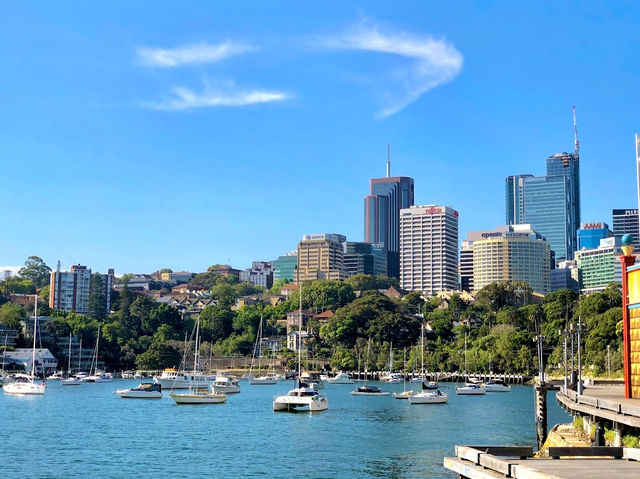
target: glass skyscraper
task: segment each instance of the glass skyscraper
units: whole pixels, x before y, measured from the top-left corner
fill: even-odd
[[[573,223],[576,227],[581,224],[580,203],[580,186],[579,163],[579,158],[578,154],[560,153],[551,156],[546,159],[546,176],[556,176],[560,175],[568,178],[570,183],[571,195],[571,201],[570,208],[573,219]]]
[[[577,250],[587,249],[587,250],[599,248],[600,240],[613,236],[607,224],[602,222],[598,222],[596,223],[585,223],[581,224],[577,232]]]
[[[613,234],[616,239],[620,240],[623,235],[628,234],[632,234],[634,247],[636,253],[640,252],[640,233],[638,213],[638,209],[612,209],[613,229]]]
[[[399,240],[400,210],[414,205],[414,179],[409,177],[388,177],[370,179],[370,193],[365,199],[365,226],[365,243],[382,243],[387,251],[387,275],[394,277],[399,277]]]
[[[505,187],[506,225],[524,224],[524,180],[534,176],[528,174],[526,175],[515,175],[507,177],[505,183]]]
[[[576,248],[576,227],[572,210],[572,188],[570,180],[567,176],[558,175],[556,176],[534,177],[526,178],[524,182],[524,203],[525,221],[536,231],[546,238],[555,254],[555,261],[557,262],[567,259],[572,259]]]

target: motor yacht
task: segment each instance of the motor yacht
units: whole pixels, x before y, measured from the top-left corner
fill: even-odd
[[[263,375],[258,377],[250,378],[249,380],[249,384],[254,385],[270,385],[277,384],[278,380],[276,376],[274,375]]]
[[[353,380],[348,373],[347,373],[340,371],[332,378],[327,378],[326,382],[330,384],[353,384],[354,382]]]
[[[112,382],[113,381],[113,377],[111,373],[100,373],[102,374],[97,374],[90,376],[87,378],[87,382],[102,383]]]
[[[467,383],[462,387],[456,387],[456,395],[484,395],[486,392],[486,388],[477,384],[473,383]]]
[[[360,386],[351,392],[351,395],[356,396],[388,396],[391,394],[386,391],[382,391],[379,387],[375,386],[368,385]]]
[[[46,377],[46,380],[50,381],[51,380],[60,380],[64,378],[64,373],[61,371],[56,371],[56,372]]]
[[[431,390],[413,394],[409,398],[409,404],[442,404],[448,402],[448,395],[438,390]]]
[[[316,412],[323,411],[328,409],[328,398],[320,394],[317,390],[302,381],[298,387],[291,390],[285,395],[277,396],[273,402],[273,411],[296,411],[305,410],[311,412]]]
[[[183,371],[179,371],[174,368],[164,369],[160,376],[154,376],[154,382],[161,385],[165,389],[188,389],[191,387],[202,389],[209,389],[212,382],[205,374],[189,373]]]
[[[136,388],[122,389],[114,392],[122,398],[145,399],[158,399],[162,398],[162,385],[155,383],[140,383]]]
[[[63,379],[61,379],[61,385],[64,386],[74,386],[82,384],[82,380],[74,376],[70,376],[70,377]]]
[[[325,387],[324,383],[319,372],[308,372],[306,371],[301,373],[301,380],[309,385],[313,388],[317,390],[324,389]]]
[[[223,393],[227,394],[234,393],[240,393],[240,388],[239,381],[235,377],[231,376],[218,375],[214,381],[211,386],[211,390],[215,393]]]
[[[492,379],[487,382],[485,386],[487,392],[511,392],[511,386],[507,384],[501,379]]]
[[[121,375],[123,379],[135,379],[135,373],[132,371],[122,371]]]

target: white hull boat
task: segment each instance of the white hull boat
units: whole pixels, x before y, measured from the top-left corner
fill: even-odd
[[[278,379],[274,376],[262,376],[258,377],[249,379],[249,384],[254,385],[271,385],[276,384],[278,383]]]
[[[409,404],[443,404],[448,402],[448,395],[444,393],[438,392],[429,391],[427,392],[415,393],[409,397]]]
[[[239,393],[241,392],[240,387],[238,380],[232,377],[218,376],[211,386],[211,390],[215,393],[221,393],[226,394]]]
[[[506,384],[501,381],[491,380],[485,384],[486,391],[489,392],[510,392],[511,390],[511,386]]]
[[[155,383],[160,384],[164,388],[169,390],[184,389],[188,389],[192,387],[196,389],[209,389],[212,382],[206,375],[200,374],[194,374],[183,372],[179,372],[174,369],[168,369],[163,371],[161,375],[153,378]]]
[[[113,377],[111,374],[107,373],[105,374],[95,375],[89,377],[89,382],[100,383],[104,383],[113,382]]]
[[[29,379],[25,376],[18,376],[15,381],[4,383],[3,388],[4,392],[8,394],[19,395],[45,395],[46,384],[33,382],[33,379]]]
[[[415,394],[412,390],[409,390],[398,393],[393,393],[394,398],[397,399],[408,399],[414,394]]]
[[[82,381],[76,377],[69,377],[69,378],[61,380],[61,385],[64,386],[74,386],[82,384]]]
[[[335,377],[331,378],[327,378],[326,382],[330,384],[353,384],[354,382],[352,378],[350,377],[348,373],[339,372]]]
[[[121,398],[142,399],[158,399],[162,398],[161,385],[154,383],[142,383],[135,388],[133,388],[118,390],[116,392]]]
[[[273,410],[277,412],[280,411],[301,411],[316,412],[323,411],[328,409],[328,397],[321,395],[316,390],[311,387],[301,387],[290,390],[288,394],[276,397],[273,402]]]
[[[55,372],[55,373],[46,377],[47,382],[48,381],[55,380],[59,380],[63,379],[64,375],[62,372]]]
[[[226,402],[226,394],[216,393],[191,391],[186,393],[170,393],[171,398],[175,401],[176,404],[218,404]]]
[[[350,395],[357,396],[389,396],[390,394],[389,392],[380,390],[377,386],[372,386],[364,385],[366,386],[361,386],[352,391]]]
[[[456,387],[456,395],[486,395],[486,388],[475,384],[468,384],[463,387]]]

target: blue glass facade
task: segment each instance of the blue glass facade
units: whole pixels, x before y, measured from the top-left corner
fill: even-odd
[[[529,177],[524,180],[524,200],[525,222],[530,224],[532,228],[546,238],[555,254],[555,261],[559,261],[572,258],[576,248],[575,237],[576,226],[572,210],[572,189],[570,179],[565,176],[547,176],[545,177]]]
[[[298,259],[297,255],[287,255],[285,256],[280,256],[273,264],[273,280],[276,281],[280,279],[286,279],[292,282],[295,278],[295,271],[297,267]]]
[[[505,213],[506,225],[523,224],[527,222],[524,219],[524,180],[533,176],[534,175],[516,175],[507,177],[505,181],[505,203],[506,211]]]
[[[601,223],[596,227],[586,227],[583,225],[577,232],[577,249],[580,250],[585,249],[589,250],[598,248],[600,245],[600,240],[606,238],[611,237],[613,234],[605,223]]]
[[[580,186],[579,163],[579,156],[575,154],[561,153],[546,158],[546,176],[566,176],[569,180],[569,186],[571,191],[570,204],[571,214],[573,218],[573,224],[577,227],[581,224],[580,203]]]
[[[389,276],[399,277],[399,214],[400,210],[414,205],[414,179],[407,177],[391,177],[387,178],[370,179],[370,193],[365,199],[365,243],[381,243],[387,249],[387,272]]]

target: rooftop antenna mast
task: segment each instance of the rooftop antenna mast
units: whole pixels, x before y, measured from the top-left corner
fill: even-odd
[[[579,156],[579,145],[578,134],[576,118],[576,109],[574,104],[573,109],[573,113],[574,135],[574,154],[577,159]]]
[[[388,155],[386,169],[386,174],[387,178],[390,178],[390,145],[388,142]]]
[[[56,269],[57,273],[60,273],[61,269],[61,263],[59,259],[57,262],[57,267]]]

